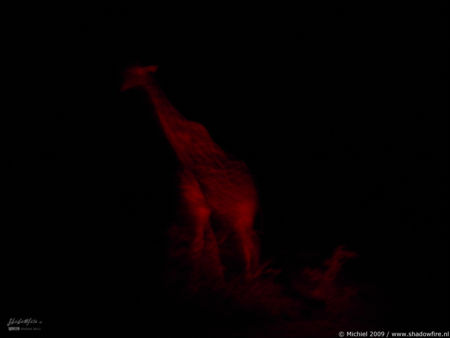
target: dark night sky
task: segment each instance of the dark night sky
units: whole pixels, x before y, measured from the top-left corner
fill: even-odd
[[[208,9],[208,15],[167,12],[153,7],[63,11],[58,15],[28,13],[14,29],[23,39],[8,38],[13,42],[6,72],[10,75],[11,125],[7,140],[8,174],[5,178],[8,219],[4,263],[15,273],[7,274],[8,307],[17,316],[38,313],[51,327],[70,300],[107,298],[112,290],[128,290],[131,285],[133,299],[159,283],[157,276],[164,246],[161,235],[173,212],[175,158],[139,94],[120,94],[121,72],[129,64],[159,64],[157,78],[173,103],[186,117],[204,124],[221,147],[247,163],[260,191],[262,211],[261,232],[264,257],[289,272],[304,261],[327,258],[337,245],[344,244],[361,255],[348,269],[347,275],[363,285],[375,286],[380,325],[436,330],[448,326],[448,43],[447,4],[422,7],[352,5],[306,7],[295,9]],[[116,304],[135,306],[127,297],[129,291],[118,292]],[[147,265],[156,266],[150,273],[142,268]],[[132,313],[143,315],[137,306]],[[150,230],[147,224],[159,224]]]

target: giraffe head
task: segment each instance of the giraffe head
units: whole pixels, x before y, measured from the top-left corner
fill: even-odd
[[[134,66],[127,68],[123,74],[124,80],[123,84],[120,91],[125,91],[131,88],[137,87],[144,86],[149,83],[149,74],[156,72],[158,68],[155,64],[150,66]]]

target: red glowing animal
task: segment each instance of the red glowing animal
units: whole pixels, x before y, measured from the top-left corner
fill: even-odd
[[[178,220],[169,231],[171,242],[170,255],[177,264],[178,279],[181,271],[186,271],[187,278],[196,280],[192,284],[199,285],[199,281],[214,279],[221,280],[240,275],[250,278],[257,269],[259,253],[257,237],[253,228],[255,215],[258,207],[258,196],[251,176],[245,163],[231,158],[213,141],[205,127],[199,123],[188,120],[175,109],[156,82],[154,76],[156,66],[142,67],[135,66],[125,71],[122,91],[137,87],[144,90],[153,107],[159,123],[179,162],[179,185],[180,199]]]

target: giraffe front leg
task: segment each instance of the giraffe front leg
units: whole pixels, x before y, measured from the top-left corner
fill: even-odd
[[[188,172],[183,172],[180,176],[180,203],[178,227],[174,236],[182,239],[183,243],[184,251],[178,254],[178,259],[185,261],[187,266],[185,266],[188,282],[191,288],[198,288],[199,285],[209,281],[222,279],[223,269],[219,255],[219,251],[215,236],[210,223],[211,210],[202,191],[200,186],[194,176]]]

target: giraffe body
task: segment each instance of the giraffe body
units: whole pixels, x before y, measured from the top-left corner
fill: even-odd
[[[245,163],[231,158],[213,141],[205,127],[197,122],[188,120],[175,109],[157,84],[152,74],[156,68],[146,67],[133,67],[126,72],[123,90],[135,87],[143,88],[152,104],[159,123],[180,164],[179,177],[179,210],[180,214],[177,223],[170,229],[169,233],[172,244],[171,253],[179,263],[178,270],[188,269],[190,277],[197,280],[203,278],[222,279],[227,275],[243,274],[247,277],[251,276],[258,266],[259,252],[256,235],[253,228],[254,219],[258,208],[258,195],[250,173]]]

